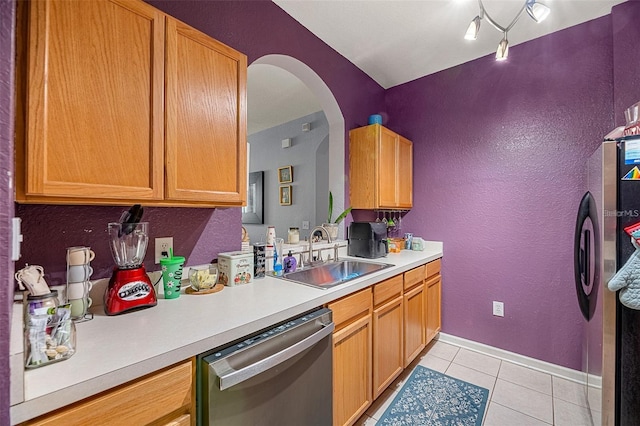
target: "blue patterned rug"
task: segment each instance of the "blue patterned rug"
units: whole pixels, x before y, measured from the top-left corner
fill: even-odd
[[[391,425],[395,426],[408,425],[438,425],[481,426],[488,398],[489,391],[484,388],[450,377],[419,365],[414,370],[390,405],[376,425]]]

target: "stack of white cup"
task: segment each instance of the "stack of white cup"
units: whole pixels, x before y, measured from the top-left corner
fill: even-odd
[[[86,316],[88,308],[92,305],[92,300],[89,296],[89,292],[92,288],[92,284],[89,280],[93,272],[93,268],[89,265],[96,255],[89,247],[79,246],[67,248],[67,286],[66,297],[71,306],[71,319],[81,319]]]

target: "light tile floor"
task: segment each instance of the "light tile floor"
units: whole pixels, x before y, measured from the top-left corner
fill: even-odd
[[[356,423],[357,426],[374,426],[395,397],[409,375],[418,364],[470,383],[489,389],[489,400],[483,423],[484,426],[546,426],[550,425],[563,426],[588,426],[600,424],[600,418],[591,419],[586,403],[584,386],[566,379],[548,374],[450,344],[434,341],[423,352],[375,402]]]

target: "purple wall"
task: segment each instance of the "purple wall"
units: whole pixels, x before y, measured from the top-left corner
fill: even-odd
[[[0,302],[0,378],[0,425],[9,424],[9,385],[8,380],[10,376],[9,363],[9,338],[11,318],[11,309],[13,294],[12,287],[14,267],[13,263],[10,259],[9,245],[10,237],[10,218],[14,216],[13,191],[11,184],[11,177],[13,169],[14,95],[14,66],[12,58],[14,57],[15,3],[11,0],[0,0],[0,133],[0,248],[0,284]]]
[[[146,0],[152,5],[244,53],[248,56],[249,64],[261,57],[270,54],[279,54],[288,55],[303,62],[316,72],[327,85],[337,100],[344,117],[347,138],[349,129],[367,124],[368,115],[382,110],[384,98],[384,89],[350,62],[307,30],[271,1],[168,1]]]
[[[314,69],[334,93],[344,115],[346,129],[363,125],[371,111],[379,111],[383,105],[384,90],[360,70],[309,32],[270,1],[214,2],[192,1],[149,1],[156,7],[248,55],[249,63],[267,54],[284,54],[297,58]],[[92,264],[95,278],[109,276],[113,265],[107,244],[106,225],[119,218],[122,207],[55,206],[18,205],[16,214],[22,218],[25,237],[23,256],[17,264],[21,268],[25,262],[43,265],[49,285],[63,283],[65,272],[65,247],[77,245],[91,246],[96,253],[96,259]],[[156,237],[174,236],[174,253],[187,256],[187,264],[209,263],[220,252],[240,249],[241,214],[238,208],[221,209],[157,208],[146,208],[144,220],[150,222],[150,242]],[[151,243],[144,263],[151,265],[154,259]]]
[[[406,215],[403,227],[425,238],[444,241],[443,280],[443,331],[451,334],[571,368],[581,369],[580,316],[573,281],[573,234],[578,203],[582,195],[585,159],[596,149],[602,138],[613,126],[613,91],[611,16],[605,17],[513,47],[507,63],[496,62],[491,55],[390,89],[386,93],[390,127],[414,141],[414,209]],[[493,300],[504,302],[505,318],[491,316]]]

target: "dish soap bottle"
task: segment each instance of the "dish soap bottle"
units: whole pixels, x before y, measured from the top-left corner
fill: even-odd
[[[291,272],[295,272],[297,266],[297,262],[295,257],[293,257],[291,251],[289,251],[287,256],[284,260],[284,272],[287,273]]]
[[[275,238],[274,246],[273,263],[273,275],[278,276],[282,276],[283,272],[283,246],[284,240],[281,238]]]

